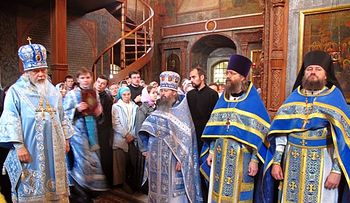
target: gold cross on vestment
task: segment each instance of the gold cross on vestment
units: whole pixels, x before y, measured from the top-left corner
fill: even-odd
[[[233,182],[231,177],[229,177],[225,178],[226,185],[227,184],[229,185]]]
[[[309,156],[312,160],[316,160],[320,157],[318,153],[319,152],[311,152],[311,154],[309,154]]]
[[[27,40],[29,43],[30,45],[31,43],[32,37],[31,39],[28,35]]]
[[[221,151],[221,147],[219,145],[216,150],[216,151],[220,153]]]
[[[310,192],[314,192],[316,190],[316,186],[312,184],[311,184],[307,186],[307,190]]]
[[[230,156],[234,156],[235,155],[235,151],[232,147],[229,152]]]
[[[292,155],[295,159],[296,158],[301,154],[296,150],[295,149],[292,153]]]
[[[293,181],[290,183],[289,182],[289,187],[293,190],[295,190],[297,187],[296,183]]]
[[[300,142],[302,146],[305,146],[307,143],[304,139]]]
[[[217,173],[215,176],[215,181],[219,182],[217,181],[219,181],[219,177]]]
[[[306,125],[310,122],[309,121],[306,117],[303,122],[302,129],[305,129]]]

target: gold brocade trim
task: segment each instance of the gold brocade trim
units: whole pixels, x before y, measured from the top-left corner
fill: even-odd
[[[324,96],[330,94],[333,90],[334,92],[334,90],[336,86],[334,84],[331,88],[324,92],[322,92],[319,94],[317,94],[318,98],[320,96]],[[300,95],[305,96],[307,95],[303,93],[300,88],[302,87],[300,86],[298,86],[297,90]],[[323,91],[327,89],[327,87],[323,87],[323,89],[318,91]]]
[[[265,139],[265,135],[261,132],[258,130],[251,127],[245,125],[241,123],[239,123],[235,121],[236,122],[231,122],[230,126],[234,126],[243,130],[245,130],[252,133],[256,135],[263,140]],[[222,126],[226,126],[226,121],[222,121],[220,122],[213,122],[207,123],[207,126],[215,126],[217,125]],[[203,138],[203,135],[202,136]]]
[[[270,126],[270,124],[266,121],[260,117],[255,114],[245,111],[235,108],[220,108],[213,110],[212,114],[213,113],[226,113],[230,112],[235,113],[246,116],[247,117],[252,118],[259,121],[262,124],[267,128],[271,127]],[[209,122],[207,123],[211,123],[213,122]]]
[[[205,178],[207,181],[210,181],[210,179],[202,168],[199,169],[201,173]]]
[[[202,154],[201,152],[200,157],[202,157],[208,152],[210,147],[207,148],[209,149],[206,149]]]
[[[261,155],[260,155],[256,146],[249,143],[234,136],[226,135],[225,134],[225,138],[230,138],[237,141],[250,147],[257,151],[257,154],[256,154],[262,163],[264,163],[265,162]],[[222,135],[202,135],[202,137],[204,136],[206,138],[222,138]],[[269,147],[269,143],[264,141],[264,143],[268,144],[267,148]]]
[[[241,187],[241,192],[247,191],[251,191],[254,190],[254,183],[242,183],[240,189]]]
[[[238,166],[238,177],[236,174],[235,179],[235,183],[238,183],[236,189],[235,193],[236,195],[236,201],[234,202],[239,202],[240,198],[240,193],[242,190],[242,184],[240,184],[244,181],[242,180],[243,176],[243,166],[244,168],[243,161],[243,155],[244,153],[248,153],[250,152],[245,152],[243,151],[247,149],[241,148],[240,148],[237,153],[238,161],[237,159],[238,164],[236,167]],[[234,196],[235,198],[235,195]]]
[[[306,160],[307,153],[307,149],[301,149],[301,173],[299,177],[299,182],[300,184],[298,190],[299,188],[299,202],[303,201],[304,199],[305,180],[306,173],[305,175],[305,169],[307,165]]]
[[[295,119],[305,119],[318,118],[322,118],[326,119],[328,117],[325,114],[321,113],[312,113],[308,115],[304,114],[287,114],[289,115],[283,114],[284,115],[280,114],[275,116],[274,120],[278,120]]]
[[[336,157],[340,166],[342,170],[342,172],[343,172],[349,187],[350,187],[350,180],[349,175],[345,169],[345,167],[340,157],[339,153],[339,149],[337,144],[334,130],[332,126],[331,127],[331,131],[333,143],[335,148],[334,153],[336,153]]]
[[[324,170],[320,173],[320,174],[318,182],[319,183],[318,188],[318,202],[321,202],[321,191],[323,190],[322,187],[323,180]],[[324,150],[320,150],[321,152],[321,164],[320,168],[323,169],[324,169]]]
[[[321,146],[304,146],[298,145],[291,143],[287,143],[290,145],[305,149],[317,149],[324,148],[328,146],[331,146],[333,144],[331,143],[326,146],[325,145]]]
[[[288,202],[286,201],[287,199],[287,195],[286,197],[287,192],[288,182],[288,171],[285,169],[289,168],[290,158],[290,156],[287,156],[285,164],[284,173],[284,177],[285,177],[283,181],[282,195],[283,197],[282,199],[285,201],[283,202]],[[284,201],[280,201],[282,202]]]

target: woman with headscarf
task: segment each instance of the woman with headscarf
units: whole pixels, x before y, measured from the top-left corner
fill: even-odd
[[[112,107],[112,123],[114,132],[113,147],[113,184],[118,186],[122,186],[125,191],[129,193],[133,193],[132,189],[134,184],[135,184],[134,177],[135,166],[133,161],[135,154],[137,150],[135,144],[136,139],[135,126],[135,122],[136,114],[138,106],[131,100],[131,93],[129,87],[120,87],[117,95],[118,101]]]
[[[137,112],[136,117],[136,131],[138,139],[138,151],[139,149],[137,160],[137,184],[140,188],[146,180],[148,178],[144,177],[144,168],[145,160],[148,156],[147,151],[149,150],[144,148],[144,146],[143,142],[147,142],[149,140],[143,136],[138,134],[139,130],[140,129],[143,122],[156,108],[156,102],[158,95],[157,88],[158,87],[149,85],[143,89],[142,92],[141,97],[141,101],[142,103]],[[146,184],[143,188],[147,191],[147,189]]]

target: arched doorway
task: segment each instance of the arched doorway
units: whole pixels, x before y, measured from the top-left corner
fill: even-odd
[[[236,45],[230,38],[223,35],[215,34],[211,34],[213,35],[208,35],[201,38],[195,42],[191,49],[190,58],[191,56],[191,67],[198,65],[202,66],[206,70],[207,74],[207,83],[217,82],[218,78],[216,74],[220,75],[219,83],[222,83],[222,75],[223,71],[226,72],[227,62],[229,59],[230,55],[235,54],[237,51]],[[217,71],[214,71],[214,67],[216,67]]]

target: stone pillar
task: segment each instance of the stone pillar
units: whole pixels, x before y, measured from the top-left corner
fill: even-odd
[[[52,0],[51,5],[51,10],[50,14],[51,26],[52,52],[51,56],[52,64],[50,65],[52,72],[52,80],[53,84],[63,81],[68,72],[67,44],[67,0]]]
[[[269,32],[268,55],[268,77],[267,84],[268,82],[267,99],[267,108],[271,113],[276,112],[285,99],[286,75],[287,44],[288,36],[287,32],[288,24],[288,4],[287,0],[272,0],[270,6],[268,6],[269,11],[269,15],[270,22],[268,32]]]

